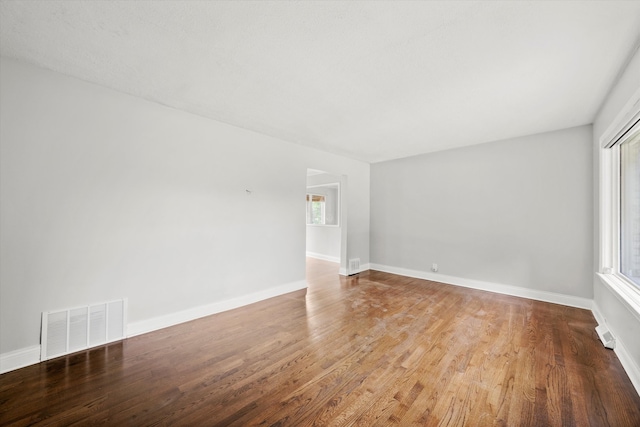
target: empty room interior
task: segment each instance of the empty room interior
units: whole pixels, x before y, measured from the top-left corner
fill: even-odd
[[[0,1],[0,425],[371,426],[640,426],[640,1]]]

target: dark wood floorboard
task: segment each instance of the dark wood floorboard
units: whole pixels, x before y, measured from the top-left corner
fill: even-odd
[[[371,271],[350,278],[338,277],[336,264],[310,259],[306,270],[310,288],[258,303],[0,375],[0,425],[217,426],[572,426],[640,426],[640,399],[615,354],[601,345],[593,328],[597,325],[590,311]]]

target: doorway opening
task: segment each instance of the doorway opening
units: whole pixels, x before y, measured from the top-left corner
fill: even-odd
[[[346,275],[347,268],[346,251],[346,185],[347,181],[345,175],[335,175],[318,169],[307,169],[306,199],[306,258],[327,261],[335,264],[340,274]]]

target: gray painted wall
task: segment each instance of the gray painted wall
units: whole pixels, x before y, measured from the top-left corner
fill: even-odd
[[[432,263],[439,263],[439,274],[592,299],[592,174],[591,125],[574,128],[374,164],[371,169],[371,263],[429,273]]]
[[[141,322],[305,280],[305,202],[307,167],[346,176],[351,193],[347,201],[349,255],[369,261],[369,164],[282,141],[140,99],[2,57],[0,77],[0,192],[1,196],[0,229],[0,355],[40,344],[40,312],[91,304],[128,296],[130,322]]]

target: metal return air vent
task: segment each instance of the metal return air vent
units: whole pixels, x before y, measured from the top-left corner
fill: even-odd
[[[109,302],[82,307],[57,311],[43,312],[42,317],[41,346],[41,361],[45,360],[126,338],[125,337],[126,313],[126,298]]]
[[[354,258],[349,260],[349,270],[348,274],[351,275],[356,274],[360,272],[360,259],[358,258]]]

